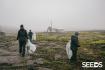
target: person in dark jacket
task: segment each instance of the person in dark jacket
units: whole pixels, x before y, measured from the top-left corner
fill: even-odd
[[[28,34],[30,41],[32,42],[33,31],[32,33],[31,29]]]
[[[28,37],[26,29],[25,31],[23,24],[22,26],[21,24],[20,29],[18,32],[17,39],[19,42],[19,51],[20,55],[24,57],[25,55],[25,48]]]
[[[75,34],[71,36],[71,49],[73,53],[73,56],[71,58],[71,62],[76,62],[77,60],[77,53],[78,47],[80,47],[79,43],[78,38],[79,33],[77,32],[75,32]]]

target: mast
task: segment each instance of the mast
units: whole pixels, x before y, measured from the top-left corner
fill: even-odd
[[[51,33],[52,31],[52,27],[53,29],[52,24],[52,19],[50,20],[51,28]]]

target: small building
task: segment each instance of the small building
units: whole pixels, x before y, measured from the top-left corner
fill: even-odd
[[[49,26],[47,29],[47,32],[55,32],[59,33],[60,32],[64,32],[64,29],[61,29],[53,28]]]

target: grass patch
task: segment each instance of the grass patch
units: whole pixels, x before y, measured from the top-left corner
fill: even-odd
[[[94,44],[105,44],[105,40],[100,40],[96,41],[91,42]]]

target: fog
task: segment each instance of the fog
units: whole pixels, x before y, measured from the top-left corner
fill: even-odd
[[[52,21],[53,27],[56,28],[63,29],[67,31],[78,30],[94,30],[92,29],[100,30],[105,29],[105,0],[0,0],[0,26],[5,29],[7,28],[11,29],[15,29],[17,30],[22,23],[28,31],[30,28],[33,31],[46,31],[47,27],[50,26],[50,21]]]

